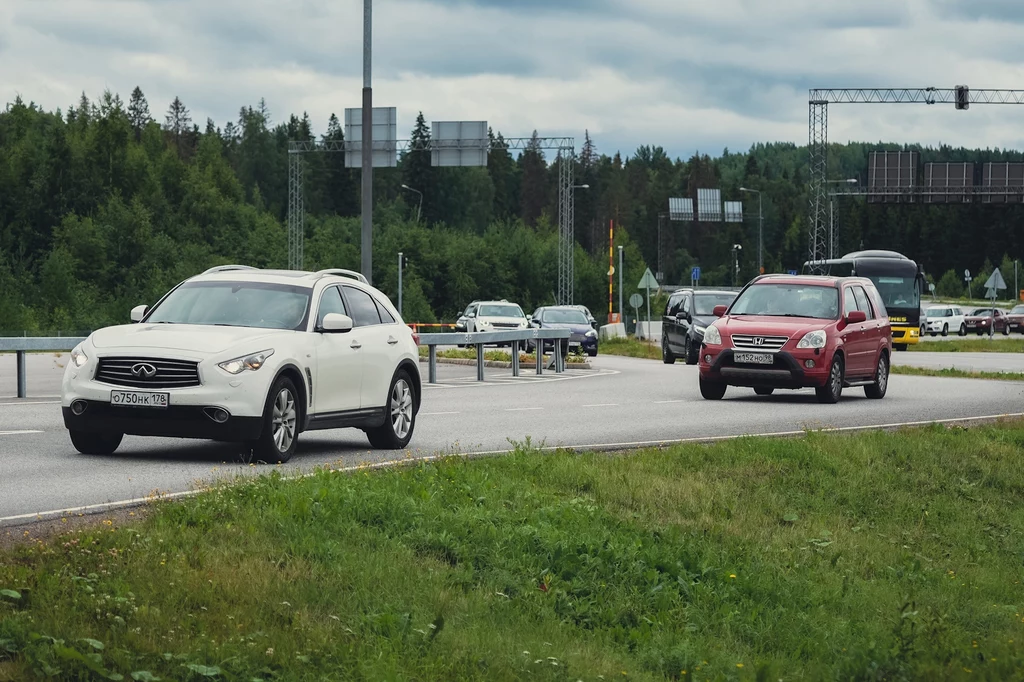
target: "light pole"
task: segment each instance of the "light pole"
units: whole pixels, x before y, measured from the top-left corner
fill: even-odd
[[[403,252],[398,252],[398,310],[401,316],[403,313]]]
[[[423,199],[423,193],[405,184],[401,184],[401,188],[415,193],[419,195],[419,202],[417,212],[417,225],[420,221],[421,211]]]
[[[830,191],[829,196],[829,259],[836,258],[835,249],[835,238],[836,234],[834,216],[834,198],[836,194]],[[858,184],[858,178],[847,178],[838,180],[825,180],[826,184]]]
[[[362,169],[361,184],[361,211],[362,215],[361,236],[361,261],[362,273],[372,285],[372,220],[373,200],[372,167],[372,90],[371,86],[372,30],[372,0],[364,0],[363,71],[362,109],[361,114],[362,121],[361,160]]]
[[[623,246],[619,245],[618,247],[619,265],[619,309],[620,321],[625,325],[623,305]]]
[[[741,187],[740,192],[756,193],[758,197],[759,210],[758,215],[759,226],[758,235],[758,273],[762,275],[764,271],[763,264],[763,223],[762,200],[762,192],[759,190]]]
[[[742,245],[738,244],[734,244],[732,249],[734,257],[734,287],[738,285],[739,271],[739,253],[742,249]]]

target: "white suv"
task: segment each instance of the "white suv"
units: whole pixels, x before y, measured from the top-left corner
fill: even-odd
[[[260,461],[287,461],[294,453],[299,433],[308,430],[354,427],[364,430],[374,448],[403,449],[411,439],[421,394],[417,340],[386,295],[368,285],[362,275],[345,269],[310,272],[261,270],[244,266],[219,266],[179,284],[152,307],[140,306],[130,312],[134,324],[99,329],[74,349],[63,378],[61,399],[64,421],[74,446],[84,454],[111,454],[126,435],[196,438],[245,443]]]
[[[466,314],[466,332],[476,332],[505,331],[527,329],[530,325],[529,321],[519,305],[503,300],[501,301],[482,301],[474,302]],[[521,347],[526,348],[526,342],[521,342]]]
[[[929,307],[926,311],[921,323],[921,335],[928,334],[933,337],[939,334],[946,336],[951,332],[964,336],[967,330],[964,313],[960,307],[955,305],[937,305]]]

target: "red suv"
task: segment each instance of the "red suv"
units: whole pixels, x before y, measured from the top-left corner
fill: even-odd
[[[882,299],[872,282],[868,278],[772,275],[763,275],[750,282],[730,305],[715,307],[716,321],[706,330],[701,348],[699,364],[701,395],[708,400],[722,399],[729,385],[753,388],[758,395],[768,396],[776,389],[815,388],[819,402],[836,403],[846,386],[863,386],[869,398],[884,398],[889,378],[889,361],[892,351],[890,324]]]

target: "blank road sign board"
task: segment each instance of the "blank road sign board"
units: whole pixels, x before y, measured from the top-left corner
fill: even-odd
[[[397,113],[395,107],[374,107],[372,111],[372,127],[371,140],[374,145],[372,156],[372,167],[397,167]],[[362,168],[362,108],[346,108],[345,113],[345,138],[346,142],[345,165],[349,168]]]
[[[437,167],[479,167],[487,165],[489,143],[487,121],[434,121],[431,127],[431,165]]]

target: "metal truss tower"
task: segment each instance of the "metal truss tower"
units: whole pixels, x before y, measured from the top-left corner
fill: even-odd
[[[560,305],[573,303],[575,283],[574,261],[575,245],[574,231],[575,169],[576,160],[574,138],[570,137],[505,138],[503,149],[510,151],[543,150],[556,150],[559,173],[558,215],[559,227],[558,274],[556,301]],[[289,190],[288,217],[289,269],[303,270],[304,215],[303,182],[303,154],[308,153],[341,153],[360,150],[358,146],[345,141],[291,141],[288,148]],[[397,141],[373,141],[373,151],[393,151],[400,153],[458,149],[459,145],[401,140]],[[473,149],[468,143],[464,148]]]
[[[958,110],[967,110],[971,104],[1024,104],[1024,90],[988,89],[972,90],[965,85],[952,88],[905,88],[813,89],[809,90],[809,143],[810,165],[809,200],[809,259],[813,264],[827,258],[830,233],[827,199],[828,104],[954,104]],[[811,265],[812,271],[821,269]],[[861,193],[856,190],[845,194]]]

